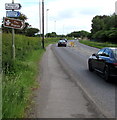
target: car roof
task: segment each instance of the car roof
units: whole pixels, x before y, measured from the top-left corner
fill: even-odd
[[[113,50],[117,49],[117,47],[111,47],[109,48]]]
[[[106,47],[101,49],[109,49],[113,50],[117,49],[117,47]]]

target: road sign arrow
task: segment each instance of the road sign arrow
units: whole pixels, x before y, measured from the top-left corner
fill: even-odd
[[[20,10],[22,6],[20,5],[22,4],[19,4],[19,8]]]

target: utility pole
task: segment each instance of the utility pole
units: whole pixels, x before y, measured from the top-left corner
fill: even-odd
[[[48,32],[48,13],[49,9],[47,9],[46,12],[46,35]]]
[[[41,26],[42,24],[41,20],[42,22],[41,13],[41,4],[40,0],[39,1],[39,23],[40,27],[39,25],[40,29],[40,38],[41,36],[42,31],[41,33],[42,29],[41,27],[43,26]]]
[[[42,0],[42,47],[44,50],[44,0]]]
[[[115,13],[117,16],[117,0],[115,3]]]
[[[54,31],[56,34],[56,19],[54,22]]]
[[[12,57],[14,61],[15,59],[15,41],[14,37],[15,33],[14,28],[12,28]],[[14,4],[14,0],[12,0],[12,4]],[[14,11],[13,9],[12,11]]]

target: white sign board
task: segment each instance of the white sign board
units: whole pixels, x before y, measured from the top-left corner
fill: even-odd
[[[15,4],[11,3],[6,3],[5,5],[5,9],[8,10],[19,10],[21,7],[22,6],[18,3],[13,3]]]

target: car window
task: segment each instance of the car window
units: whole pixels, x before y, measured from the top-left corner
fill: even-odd
[[[104,56],[109,57],[111,56],[111,51],[109,49],[105,49],[104,53],[103,54]]]
[[[100,49],[102,50],[99,50],[97,54],[100,55],[102,55],[105,49]]]
[[[117,49],[115,49],[113,50],[114,56],[117,60]]]
[[[65,40],[61,40],[58,42],[65,42]]]

